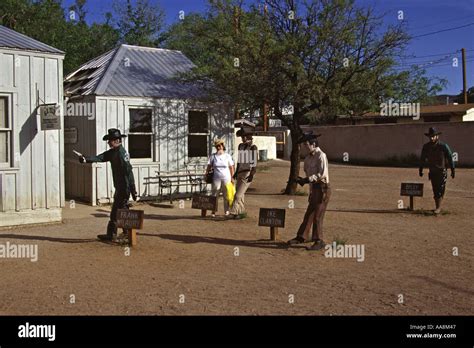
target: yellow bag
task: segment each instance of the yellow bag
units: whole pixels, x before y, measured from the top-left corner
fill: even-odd
[[[226,184],[226,191],[227,199],[229,203],[229,206],[232,207],[236,190],[234,184],[231,182],[230,182]]]

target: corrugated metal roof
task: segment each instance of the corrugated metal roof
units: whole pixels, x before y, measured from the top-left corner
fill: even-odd
[[[78,69],[70,74],[65,78],[64,85],[65,95],[89,95],[94,93],[96,87],[108,66],[119,48],[115,48],[88,62],[79,67]]]
[[[0,25],[0,47],[4,47],[22,50],[38,52],[43,52],[64,55],[64,52],[53,47],[36,40],[6,27]]]
[[[158,97],[163,98],[199,98],[204,96],[202,88],[195,84],[179,82],[174,78],[179,74],[190,70],[195,66],[181,51],[126,45],[121,46],[87,63],[65,78],[66,93],[70,94],[116,96]]]

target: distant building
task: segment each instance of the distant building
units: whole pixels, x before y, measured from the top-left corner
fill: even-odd
[[[336,120],[336,125],[359,125],[376,124],[413,123],[436,122],[457,122],[474,121],[474,103],[469,104],[461,104],[421,106],[419,110],[419,118],[410,114],[409,116],[405,116],[407,113],[402,110],[398,113],[405,115],[391,115],[385,116],[378,112],[376,113],[368,113],[363,115],[351,116],[339,116]]]
[[[146,178],[155,176],[157,172],[184,171],[194,165],[205,165],[210,154],[214,152],[213,143],[214,138],[224,138],[229,149],[233,148],[234,136],[233,111],[227,103],[206,102],[202,88],[194,84],[176,81],[177,75],[190,70],[194,65],[181,51],[126,45],[122,45],[86,63],[67,76],[64,83],[64,89],[67,100],[67,110],[65,120],[67,136],[65,147],[66,169],[66,194],[94,204],[111,201],[114,192],[110,165],[105,163],[80,164],[73,150],[89,155],[103,152],[109,147],[102,138],[109,128],[118,128],[128,137],[124,139],[124,146],[129,153],[134,172],[138,192],[141,197],[158,195],[158,185],[146,185]]]
[[[4,226],[61,221],[61,209],[64,205],[65,190],[64,186],[63,109],[63,66],[64,52],[0,25],[0,226]]]

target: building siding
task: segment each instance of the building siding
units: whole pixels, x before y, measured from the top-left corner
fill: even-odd
[[[64,167],[62,145],[63,129],[55,130],[41,131],[39,117],[36,111],[38,95],[44,103],[57,103],[62,106],[63,93],[62,88],[62,56],[38,53],[17,51],[13,52],[2,48],[0,52],[0,93],[7,94],[11,101],[12,139],[11,168],[0,168],[1,190],[1,211],[5,212],[60,208],[64,203],[64,188],[62,179]],[[9,225],[8,218],[2,219],[1,225]],[[27,222],[35,222],[33,218]]]
[[[159,194],[157,185],[145,185],[146,178],[155,176],[158,171],[165,172],[169,171],[184,170],[188,163],[206,163],[207,157],[189,159],[187,153],[188,139],[188,122],[187,115],[189,110],[204,110],[208,111],[210,126],[208,149],[208,155],[213,151],[212,141],[217,137],[223,137],[230,152],[233,147],[233,118],[229,108],[222,104],[205,104],[193,101],[129,97],[110,97],[98,96],[94,98],[95,111],[94,132],[84,132],[85,140],[81,139],[81,147],[85,155],[91,155],[108,150],[108,145],[102,138],[109,128],[118,128],[125,134],[129,134],[129,108],[151,108],[153,112],[153,130],[154,144],[152,160],[131,159],[137,188],[140,196],[155,196]],[[111,169],[109,164],[105,163],[84,164],[82,166],[90,169],[81,172],[75,169],[69,171],[72,177],[66,179],[72,182],[85,181],[90,182],[92,186],[87,186],[87,193],[82,189],[68,185],[68,196],[81,197],[85,200],[94,204],[105,201],[110,201],[114,193]],[[74,163],[68,162],[70,168],[78,168],[77,157]],[[71,117],[66,117],[66,126],[71,126]],[[123,144],[128,152],[128,138],[125,138]],[[72,178],[79,175],[85,175],[88,179]],[[82,141],[88,142],[87,147]],[[81,128],[78,124],[79,133]]]

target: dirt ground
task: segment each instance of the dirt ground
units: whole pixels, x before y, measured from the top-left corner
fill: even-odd
[[[324,223],[325,240],[344,239],[347,244],[364,244],[365,258],[362,263],[353,258],[327,258],[323,251],[309,252],[302,247],[288,249],[269,241],[269,227],[257,227],[259,207],[286,208],[286,227],[280,230],[280,240],[285,241],[294,237],[306,209],[307,196],[299,195],[289,197],[280,194],[287,178],[289,163],[284,161],[272,161],[262,165],[246,198],[248,217],[242,220],[223,220],[222,215],[214,219],[200,217],[200,211],[191,209],[191,201],[185,201],[185,209],[137,204],[135,208],[145,210],[144,229],[139,232],[137,245],[127,257],[124,247],[98,242],[95,235],[105,232],[110,207],[93,207],[77,203],[75,208],[65,207],[63,224],[0,229],[0,243],[38,244],[39,258],[37,262],[24,259],[0,259],[0,315],[198,315],[381,315],[474,315],[474,219],[474,169],[459,169],[455,180],[449,179],[444,205],[446,213],[440,216],[397,210],[401,182],[425,182],[425,197],[415,199],[416,209],[433,210],[431,187],[426,177],[418,178],[417,169],[364,167],[330,164],[330,176],[333,192]],[[453,256],[453,248],[457,248],[458,256]],[[403,197],[406,206],[409,198]]]

